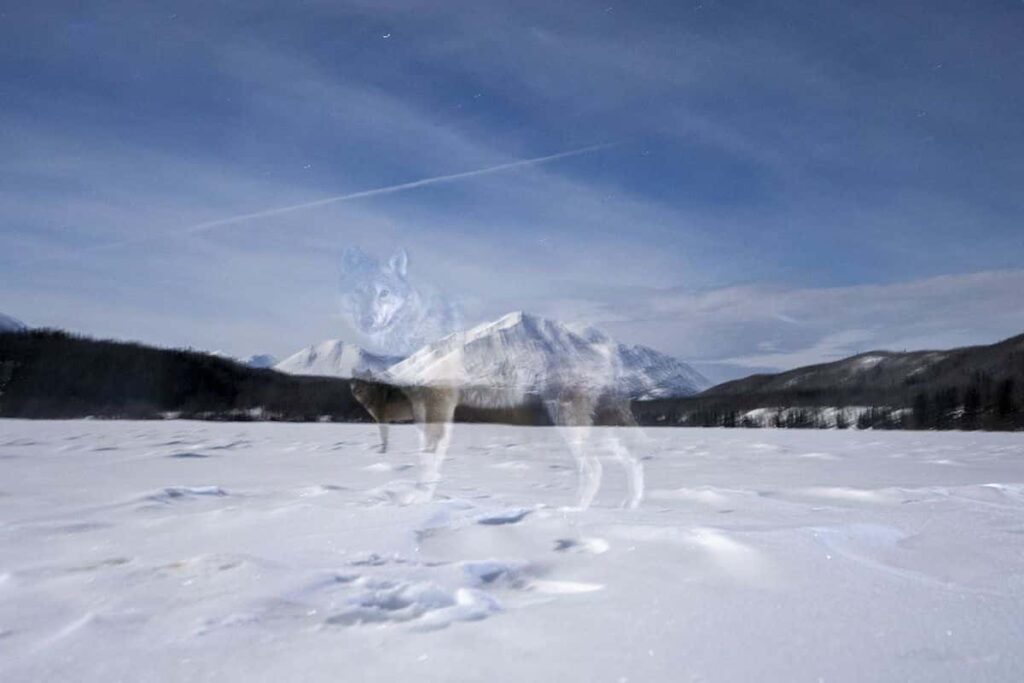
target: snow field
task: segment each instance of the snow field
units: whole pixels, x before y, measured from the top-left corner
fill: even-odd
[[[243,680],[491,681],[887,680],[1021,680],[1024,664],[1024,440],[1017,434],[682,429],[616,430],[646,469],[647,497],[638,511],[618,508],[627,486],[618,466],[607,466],[595,506],[585,512],[571,511],[577,484],[576,464],[554,429],[457,424],[435,500],[401,505],[415,484],[418,436],[413,426],[394,428],[392,453],[379,455],[374,425],[2,420],[0,424],[0,680]]]

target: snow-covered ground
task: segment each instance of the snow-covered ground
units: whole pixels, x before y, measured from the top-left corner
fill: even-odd
[[[458,425],[435,502],[400,506],[416,461],[414,427],[396,428],[393,454],[379,455],[373,425],[0,420],[0,681],[19,681],[704,681],[1023,680],[1024,665],[1024,436],[1016,434],[666,429],[627,432],[634,452],[645,458],[648,496],[638,511],[614,507],[625,494],[622,473],[608,462],[604,487],[590,511],[568,512],[577,488],[574,463],[553,429]]]

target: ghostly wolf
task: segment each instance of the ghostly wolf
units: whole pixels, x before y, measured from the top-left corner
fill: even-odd
[[[406,502],[424,502],[432,499],[441,476],[441,467],[448,449],[456,409],[460,407],[482,408],[498,421],[529,424],[539,411],[547,415],[552,425],[556,427],[577,462],[578,474],[577,509],[584,510],[590,507],[601,486],[603,467],[593,450],[602,449],[610,453],[621,465],[626,475],[629,496],[622,503],[622,507],[637,508],[642,501],[644,490],[644,472],[642,464],[615,434],[607,433],[599,444],[592,443],[592,426],[597,423],[610,426],[637,427],[627,398],[591,388],[550,385],[539,394],[528,395],[498,387],[418,386],[395,386],[364,377],[351,379],[352,393],[377,423],[381,438],[381,452],[387,452],[389,423],[410,421],[420,425],[422,440],[416,493]]]
[[[456,302],[434,291],[415,287],[408,278],[408,256],[404,250],[399,250],[384,264],[357,248],[347,248],[342,255],[340,286],[342,316],[361,338],[359,343],[372,352],[390,355],[406,355],[426,344],[462,328],[462,312]]]
[[[637,460],[619,437],[630,438],[634,430],[616,430],[603,427],[636,427],[628,395],[622,389],[622,358],[615,343],[594,331],[579,335],[560,324],[521,312],[510,313],[497,321],[448,336],[430,344],[376,377],[356,376],[350,381],[353,395],[379,425],[382,453],[387,449],[388,423],[411,421],[420,427],[422,439],[416,500],[430,500],[439,481],[441,465],[446,456],[457,411],[465,418],[494,422],[554,426],[576,460],[579,473],[577,508],[587,509],[600,489],[603,468],[599,456],[613,456],[624,468],[629,492],[623,506],[637,507],[643,498],[643,464]]]

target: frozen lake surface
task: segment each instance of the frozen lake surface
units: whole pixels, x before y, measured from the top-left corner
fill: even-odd
[[[703,681],[1024,680],[1024,434],[678,429],[620,430],[646,468],[647,496],[639,510],[618,509],[626,487],[620,469],[607,462],[603,488],[591,510],[570,512],[576,489],[575,463],[553,429],[458,424],[434,502],[401,505],[415,472],[417,436],[413,426],[394,429],[392,454],[380,455],[373,425],[0,420],[0,681],[52,681]]]

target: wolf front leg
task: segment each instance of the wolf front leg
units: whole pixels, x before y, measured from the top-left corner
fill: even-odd
[[[388,445],[388,421],[390,417],[389,396],[391,390],[384,384],[354,377],[350,382],[350,386],[353,396],[363,407],[373,420],[377,423],[381,439],[380,452],[386,453]]]
[[[413,407],[414,419],[421,427],[421,450],[416,502],[432,501],[441,478],[441,468],[449,446],[451,437],[451,427],[458,398],[457,390],[445,388],[426,388],[417,390],[411,398]]]
[[[603,475],[603,466],[599,459],[588,450],[588,443],[591,427],[587,426],[569,426],[568,445],[576,460],[578,473],[577,507],[581,510],[586,510],[590,507],[600,488]]]

